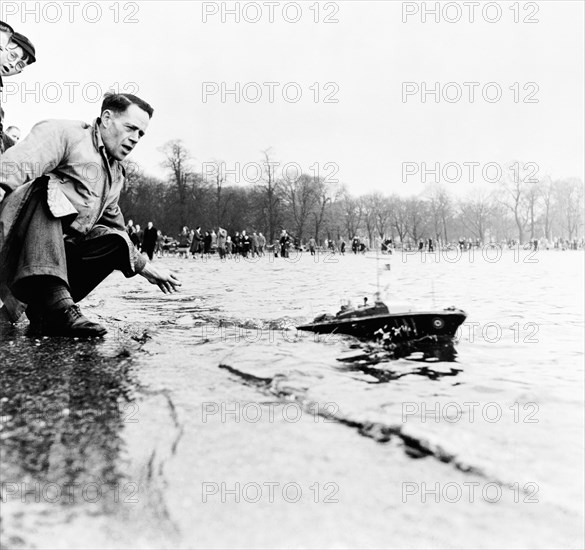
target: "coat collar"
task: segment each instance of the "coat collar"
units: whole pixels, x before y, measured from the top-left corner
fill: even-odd
[[[121,168],[124,174],[124,169],[122,163],[115,159],[108,156],[101,134],[99,127],[101,123],[101,119],[99,117],[94,120],[92,127],[92,138],[93,144],[96,150],[102,157],[108,168],[109,169]]]
[[[107,156],[105,149],[105,146],[103,142],[99,128],[100,122],[101,124],[101,120],[99,117],[94,120],[92,127],[92,133],[93,143],[95,147],[98,152],[103,152]]]
[[[117,173],[117,170],[121,170],[124,176],[125,172],[121,163],[115,159],[108,156],[101,134],[99,127],[101,120],[98,116],[93,123],[92,128],[92,137],[93,145],[100,155],[106,167],[107,171],[109,185],[112,186],[112,170]]]

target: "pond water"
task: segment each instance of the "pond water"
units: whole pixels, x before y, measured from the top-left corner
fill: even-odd
[[[168,258],[157,260],[176,270],[183,282],[181,292],[168,297],[139,277],[128,280],[115,273],[82,304],[87,315],[104,321],[110,332],[104,340],[93,342],[27,338],[24,326],[4,336],[0,346],[2,382],[2,543],[8,547],[114,548],[201,547],[434,547],[583,548],[584,379],[584,268],[582,251],[480,251],[460,255],[396,254],[388,256],[321,255],[234,261]],[[293,328],[321,313],[338,311],[341,301],[371,299],[378,287],[391,311],[440,309],[453,305],[469,314],[459,331],[453,360],[422,359],[420,352],[397,359],[384,350],[343,336],[319,337]]]

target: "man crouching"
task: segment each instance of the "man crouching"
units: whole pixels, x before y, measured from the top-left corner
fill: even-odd
[[[76,304],[86,296],[114,270],[121,270],[128,278],[138,273],[165,293],[176,291],[181,284],[173,272],[154,266],[134,248],[127,235],[124,219],[118,204],[124,181],[124,170],[121,163],[131,152],[145,133],[153,113],[152,106],[132,94],[106,94],[100,115],[92,125],[77,121],[49,120],[37,124],[28,136],[0,157],[0,298],[4,303],[0,316],[15,322],[25,309],[33,334],[68,336],[101,336],[107,332],[104,327],[85,318]]]

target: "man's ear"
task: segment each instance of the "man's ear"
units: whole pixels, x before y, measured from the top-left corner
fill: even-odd
[[[113,114],[110,110],[104,110],[100,117],[102,123],[105,128],[108,128],[112,122]]]

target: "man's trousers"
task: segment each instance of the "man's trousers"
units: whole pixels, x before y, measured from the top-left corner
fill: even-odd
[[[46,202],[46,193],[36,192],[31,196],[19,221],[15,236],[15,244],[20,253],[8,285],[15,297],[26,304],[37,301],[42,290],[40,283],[43,277],[57,277],[68,287],[74,302],[80,301],[87,295],[115,269],[128,271],[130,267],[127,244],[122,236],[110,233],[92,237],[92,232],[87,236],[73,234],[68,228],[68,223],[52,215]]]

